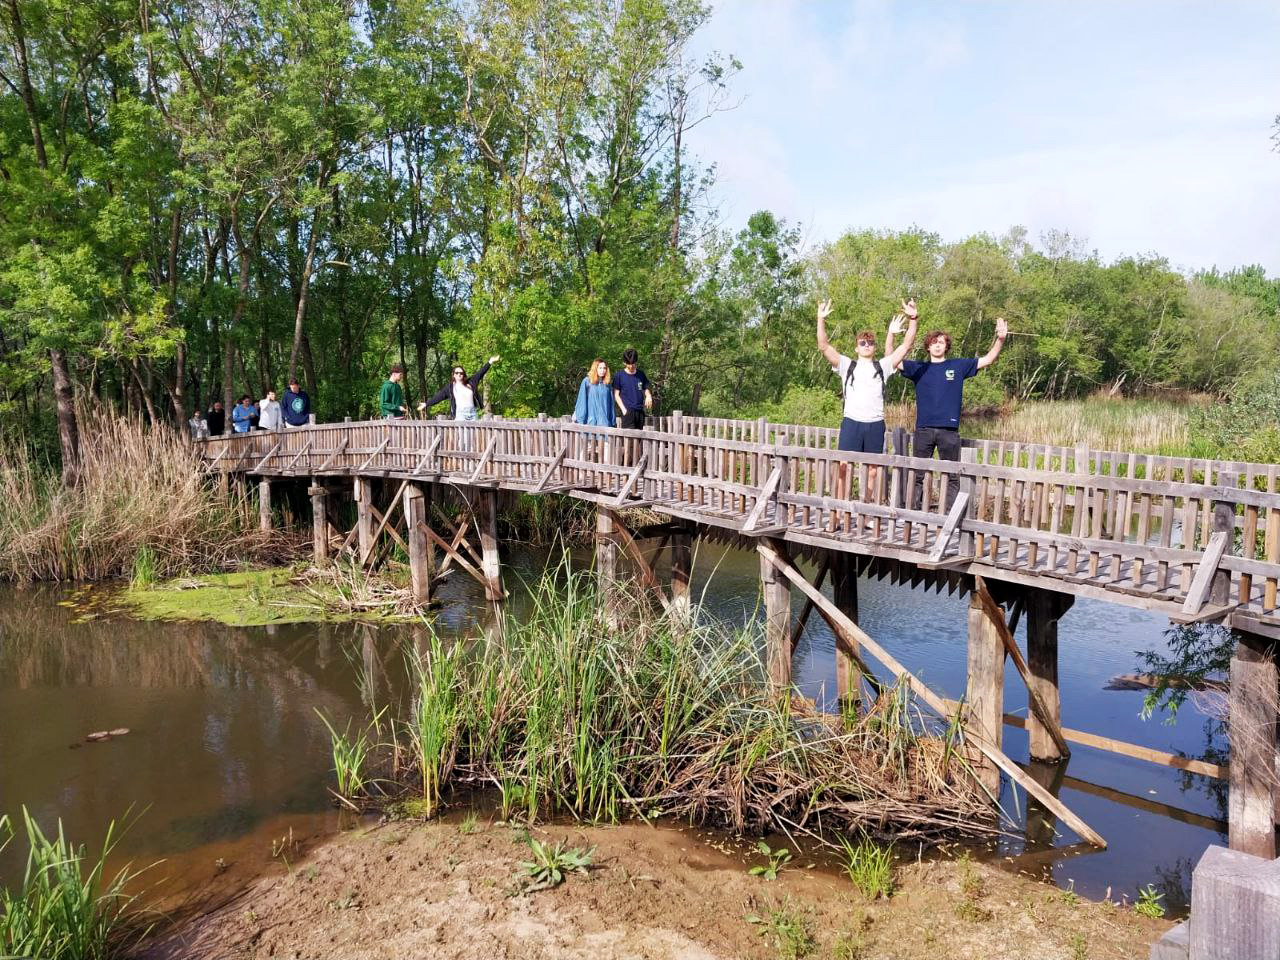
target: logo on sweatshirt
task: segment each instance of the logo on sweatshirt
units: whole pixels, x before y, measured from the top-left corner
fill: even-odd
[[[954,381],[955,377],[955,371],[951,369],[947,369],[945,372],[945,379],[948,381]]]

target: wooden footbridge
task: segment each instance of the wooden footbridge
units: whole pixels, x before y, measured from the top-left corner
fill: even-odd
[[[945,718],[960,710],[978,779],[994,791],[1002,770],[1088,841],[1105,842],[1000,750],[1004,723],[1027,726],[1033,759],[1061,760],[1074,742],[1229,780],[1231,846],[1275,857],[1277,679],[1273,647],[1280,638],[1280,481],[1277,466],[994,441],[967,442],[959,463],[911,457],[901,430],[892,439],[892,455],[855,454],[836,451],[836,430],[805,426],[687,417],[677,412],[642,430],[604,429],[540,417],[526,420],[352,422],[211,438],[199,443],[205,466],[223,479],[257,477],[262,524],[270,528],[272,484],[309,480],[317,562],[348,550],[363,563],[373,562],[385,537],[398,542],[409,557],[413,593],[429,601],[434,577],[453,565],[478,579],[493,602],[503,598],[497,519],[502,492],[575,497],[596,504],[597,566],[606,584],[614,583],[621,555],[666,608],[687,608],[693,536],[729,540],[760,553],[771,682],[789,688],[791,650],[813,610],[829,622],[837,639],[837,683],[840,696],[858,697],[868,655],[912,685],[921,700]],[[1058,684],[1057,622],[1079,595],[1155,611],[1175,623],[1217,622],[1238,631],[1230,685],[1231,724],[1250,735],[1233,738],[1230,769],[1062,727]],[[969,595],[968,683],[964,705],[941,699],[858,626],[857,581],[863,575]],[[1023,720],[1002,713],[1005,658],[1011,659],[1028,688],[1029,716]],[[656,542],[649,557],[670,551],[670,583],[663,584],[641,545]],[[338,503],[349,493],[356,507],[352,530],[337,529]],[[626,511],[644,507],[662,521],[636,526]],[[1026,656],[1012,639],[1016,621],[1026,616]],[[801,614],[792,619],[791,588],[806,595]],[[446,497],[464,506],[461,518],[437,508]],[[802,556],[817,564],[813,581],[795,563]],[[820,589],[830,577],[832,598]]]

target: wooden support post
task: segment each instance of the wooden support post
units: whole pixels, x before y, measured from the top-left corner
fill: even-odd
[[[272,529],[271,504],[271,481],[264,478],[259,480],[258,486],[259,500],[259,526],[261,531],[268,532]]]
[[[829,559],[832,582],[833,600],[837,608],[856,624],[859,618],[856,565],[854,554],[833,551]],[[845,647],[838,643],[835,645],[836,663],[836,683],[837,697],[842,706],[854,708],[860,698],[862,672],[854,658]],[[857,657],[861,652],[854,637],[847,636],[849,647]]]
[[[1214,501],[1211,529],[1213,533],[1223,532],[1227,534],[1226,554],[1234,553],[1234,538],[1235,506],[1232,502]],[[1210,588],[1209,599],[1212,604],[1225,605],[1230,601],[1230,570],[1219,567],[1214,573]],[[1235,489],[1239,475],[1233,472],[1223,471],[1218,476],[1220,485]]]
[[[790,617],[791,607],[791,591],[789,579],[780,574],[768,557],[761,556],[760,569],[766,617],[766,656],[769,683],[775,692],[789,691],[791,683]],[[771,547],[780,554],[783,549],[780,542],[769,540]]]
[[[374,524],[373,513],[373,493],[371,481],[361,476],[355,476],[353,482],[353,496],[357,513],[356,521],[359,557],[368,556],[372,549]]]
[[[328,509],[328,492],[324,485],[314,481],[308,489],[311,499],[313,515],[313,561],[318,567],[327,563],[329,552]]]
[[[976,588],[971,592],[968,616],[968,633],[967,726],[982,740],[1000,750],[1002,742],[1004,671],[1006,652],[999,630],[988,607],[984,605]],[[990,757],[974,751],[969,760],[980,783],[995,797],[999,794],[1000,770]]]
[[[1031,687],[1060,731],[1061,728],[1061,703],[1058,679],[1058,621],[1073,602],[1073,597],[1038,588],[1027,588],[1026,602],[1027,636],[1027,662]],[[1033,711],[1029,711],[1027,719],[1030,755],[1033,761],[1057,762],[1063,759],[1063,753],[1055,739]]]
[[[672,611],[679,616],[686,618],[690,615],[691,608],[690,587],[692,560],[692,538],[688,532],[679,532],[671,535],[671,582],[670,586]]]
[[[604,506],[598,506],[596,520],[595,566],[605,608],[606,622],[615,627],[618,621],[618,591],[617,572],[618,544],[615,538],[615,513]]]
[[[1277,674],[1274,649],[1259,637],[1241,633],[1238,640],[1230,668],[1229,696],[1229,728],[1230,750],[1229,777],[1229,843],[1231,849],[1270,859],[1276,856],[1275,833]]]
[[[480,536],[482,560],[481,568],[485,578],[487,600],[497,603],[505,597],[501,580],[501,570],[498,547],[497,526],[497,491],[479,491],[478,496],[479,501],[477,515]]]
[[[410,585],[413,598],[419,603],[427,603],[431,600],[432,582],[432,545],[424,530],[428,518],[427,495],[423,484],[409,483],[405,488],[403,510],[406,522],[410,573]]]

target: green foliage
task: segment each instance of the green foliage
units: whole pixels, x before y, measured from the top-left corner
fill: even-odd
[[[860,893],[868,899],[890,898],[894,889],[892,850],[880,846],[868,837],[863,837],[856,845],[842,834],[838,838],[842,848],[844,857],[843,870]]]
[[[1139,890],[1139,898],[1134,907],[1135,911],[1141,915],[1157,919],[1163,918],[1166,912],[1165,906],[1161,903],[1164,895],[1152,885],[1148,885]]]
[[[769,908],[764,913],[748,915],[745,920],[760,927],[760,935],[771,940],[781,960],[799,960],[810,955],[818,945],[813,930],[812,908],[802,908],[787,897],[782,904]]]
[[[437,389],[455,359],[474,369],[491,353],[503,355],[481,388],[488,409],[509,416],[567,412],[589,360],[637,347],[663,413],[701,399],[704,412],[831,425],[839,419],[839,390],[813,339],[815,299],[833,298],[832,338],[847,350],[857,329],[882,331],[903,295],[920,300],[923,329],[947,328],[957,355],[979,355],[990,346],[995,316],[1006,315],[1014,331],[999,362],[965,387],[971,410],[1013,399],[1079,397],[1113,381],[1136,393],[1160,386],[1228,393],[1234,380],[1265,370],[1280,341],[1280,282],[1258,267],[1183,276],[1158,257],[1102,261],[1065,233],[1031,244],[1022,229],[945,240],[924,230],[855,230],[807,252],[799,228],[762,209],[733,235],[716,230],[713,175],[687,153],[683,132],[726,105],[737,61],[691,53],[710,10],[697,0],[552,0],[532,5],[403,0],[366,4],[243,0],[227,5],[41,0],[0,14],[0,66],[33,94],[0,99],[0,422],[20,425],[40,457],[57,458],[50,417],[52,350],[63,352],[74,392],[158,420],[245,390],[256,397],[298,371],[320,421],[373,415],[377,388],[392,361],[405,361],[410,404]],[[1276,429],[1262,423],[1253,455],[1258,460],[1280,448]],[[912,387],[900,377],[889,384],[890,400],[910,399]]]
[[[1280,373],[1270,368],[1236,378],[1227,402],[1193,410],[1189,426],[1194,442],[1194,451],[1198,456],[1221,457],[1251,462],[1269,463],[1280,460]]]
[[[524,877],[523,892],[529,893],[552,888],[562,884],[569,873],[587,873],[592,864],[595,847],[587,849],[568,847],[562,842],[551,845],[530,837],[528,842],[533,859],[519,862],[519,867]]]
[[[127,891],[135,888],[138,872],[127,866],[111,877],[105,867],[119,839],[115,823],[109,824],[102,848],[90,856],[83,845],[75,847],[66,837],[60,820],[54,837],[44,833],[24,806],[22,816],[28,851],[23,877],[17,887],[0,889],[0,955],[20,957],[39,957],[43,960],[103,960],[116,954],[127,936],[146,933],[137,923],[136,894]],[[0,815],[0,851],[15,837],[9,818]]]
[[[776,880],[780,870],[791,861],[792,856],[787,848],[772,849],[763,839],[756,843],[756,850],[767,858],[767,864],[752,866],[748,871],[751,876],[758,876],[769,881]]]

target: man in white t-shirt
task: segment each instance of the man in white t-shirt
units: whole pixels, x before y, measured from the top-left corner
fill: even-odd
[[[885,430],[884,393],[888,378],[894,374],[913,345],[917,330],[918,313],[914,300],[902,301],[902,310],[890,323],[886,346],[889,352],[876,361],[877,345],[875,333],[869,330],[860,331],[855,338],[856,355],[852,357],[840,353],[828,340],[825,323],[831,311],[831,300],[819,302],[817,310],[817,341],[819,349],[840,378],[843,394],[843,414],[837,448],[842,451],[883,454]],[[841,463],[836,494],[840,498],[848,496],[849,484],[847,464]],[[868,489],[863,492],[864,499],[876,487],[877,471],[873,465],[868,474]],[[906,334],[898,349],[892,349],[893,338],[903,332],[905,316]]]
[[[903,301],[901,314],[894,316],[889,328],[889,345],[895,336],[903,332],[905,322],[906,335],[898,348],[876,360],[877,346],[876,334],[868,329],[856,335],[856,355],[852,357],[840,353],[830,342],[827,336],[825,322],[831,311],[831,300],[820,302],[817,311],[817,340],[819,348],[840,378],[843,392],[843,412],[838,445],[838,450],[883,454],[885,432],[884,393],[887,380],[894,374],[913,345],[917,330],[918,313],[914,300]]]

